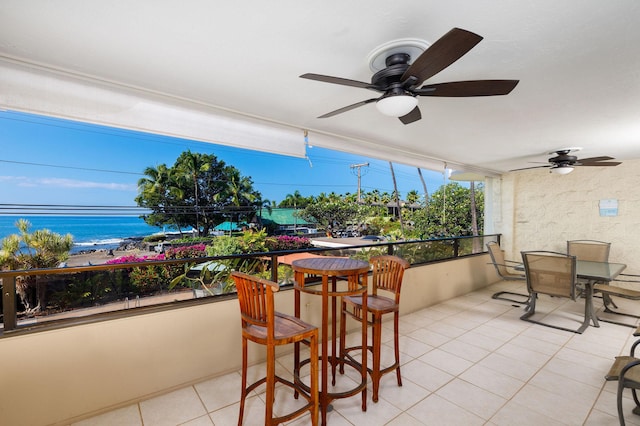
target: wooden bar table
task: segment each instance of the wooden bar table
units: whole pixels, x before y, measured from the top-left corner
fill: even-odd
[[[341,296],[363,295],[363,312],[367,307],[367,276],[370,268],[368,262],[340,257],[319,257],[296,260],[291,264],[295,274],[295,316],[300,318],[300,293],[320,295],[322,299],[322,309],[320,371],[319,409],[321,416],[321,424],[326,425],[327,412],[330,408],[330,403],[335,399],[348,397],[362,393],[362,410],[366,412],[367,356],[367,321],[362,321],[362,358],[361,367],[356,365],[348,359],[341,359],[337,349],[337,298]],[[335,386],[336,374],[336,367],[342,363],[359,369],[361,374],[361,382],[352,389],[340,392],[328,392],[329,373],[328,367],[331,366],[332,385]],[[300,345],[296,342],[294,358],[294,380],[301,382],[299,375],[301,366],[305,364],[310,360],[300,361]],[[318,276],[322,278],[322,284],[320,288],[305,285],[305,276]],[[347,280],[347,289],[337,290],[337,282],[338,278]],[[331,341],[329,342],[329,305],[331,306]],[[331,344],[331,354],[329,354],[329,343]]]

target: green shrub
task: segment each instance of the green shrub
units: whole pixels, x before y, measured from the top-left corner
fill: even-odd
[[[150,243],[164,241],[166,240],[166,235],[162,234],[152,234],[154,235],[150,235],[143,238],[143,242],[148,242]]]

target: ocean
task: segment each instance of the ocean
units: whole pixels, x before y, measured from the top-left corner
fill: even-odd
[[[7,236],[18,232],[15,223],[18,219],[23,218],[29,220],[32,225],[29,231],[33,232],[38,229],[46,228],[56,233],[65,234],[69,233],[73,235],[74,243],[71,253],[76,253],[83,250],[96,249],[116,249],[123,240],[133,237],[143,237],[163,231],[164,229],[147,225],[140,217],[122,216],[0,216],[0,240]]]

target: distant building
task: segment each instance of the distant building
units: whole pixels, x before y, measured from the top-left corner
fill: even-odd
[[[238,232],[249,227],[248,223],[242,222],[234,222],[226,221],[217,225],[214,229],[214,236],[216,231],[221,234],[224,233]]]
[[[317,224],[315,223],[309,222],[296,215],[295,213],[301,211],[300,209],[288,208],[273,208],[270,212],[263,208],[261,212],[257,216],[255,221],[265,227],[269,229],[274,233],[279,235],[286,234],[296,234],[301,233],[308,234],[312,234],[316,233]]]

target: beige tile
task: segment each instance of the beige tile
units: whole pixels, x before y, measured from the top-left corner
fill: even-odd
[[[399,339],[399,349],[401,353],[407,355],[412,358],[417,358],[432,350],[434,347],[417,339],[406,336],[401,336]]]
[[[438,348],[435,349],[420,357],[418,360],[428,364],[446,372],[454,376],[457,376],[474,364],[472,362]]]
[[[235,372],[217,378],[196,384],[195,389],[205,406],[207,411],[211,412],[234,403],[239,402],[241,394],[241,375]]]
[[[453,426],[466,425],[464,426],[484,425],[484,420],[480,417],[458,406],[435,394],[432,395],[423,400],[405,412],[426,425]]]
[[[510,344],[518,346],[523,348],[527,350],[541,353],[545,355],[552,356],[560,350],[562,346],[561,345],[525,335],[518,335],[509,342]]]
[[[510,398],[514,395],[524,386],[525,382],[522,381],[488,368],[479,365],[475,365],[459,376],[459,378],[504,398]]]
[[[531,366],[536,369],[540,368],[551,359],[551,356],[531,349],[531,348],[520,346],[509,342],[496,350],[493,354],[499,354],[524,363]]]
[[[140,402],[140,408],[143,420],[145,426],[174,426],[205,415],[207,412],[202,402],[193,387],[187,387],[158,397]]]
[[[431,394],[432,392],[416,384],[410,380],[404,378],[404,370],[403,375],[402,386],[398,386],[395,374],[390,373],[382,377],[380,383],[379,398],[384,399],[392,404],[401,410],[405,410]]]
[[[386,426],[424,426],[424,422],[413,417],[406,413],[401,413],[401,414],[389,422]]]
[[[454,378],[454,376],[419,360],[415,360],[402,367],[403,380],[409,380],[422,387],[430,391],[435,391],[447,383]]]
[[[451,338],[437,332],[425,328],[416,330],[406,335],[411,338],[431,346],[432,347],[437,347],[451,340]]]
[[[472,344],[467,343],[462,340],[464,335],[457,339],[443,344],[439,349],[455,355],[472,362],[477,362],[491,353],[487,350]]]
[[[562,418],[555,419],[547,416],[539,412],[532,409],[533,401],[528,404],[522,405],[513,401],[510,401],[495,414],[491,419],[491,423],[500,426],[511,426],[515,425],[522,426],[565,426],[568,424],[562,421]]]
[[[214,426],[214,424],[212,420],[209,416],[210,415],[207,415],[200,417],[184,423],[179,426]]]
[[[527,383],[534,385],[540,388],[567,398],[573,400],[577,403],[585,403],[592,404],[597,398],[601,390],[601,386],[595,386],[577,381],[562,375],[556,374],[548,370],[542,369]]]
[[[587,401],[577,401],[569,397],[561,395],[557,392],[551,392],[533,385],[527,384],[510,400],[521,405],[526,406],[539,413],[552,418],[560,420],[564,423],[569,424],[582,424],[586,419],[593,402]]]
[[[493,353],[480,361],[477,364],[504,374],[522,381],[526,381],[537,372],[537,368],[520,361],[497,353]]]
[[[439,321],[425,328],[429,330],[450,338],[453,339],[458,337],[462,335],[468,331],[463,328],[448,324],[442,321]]]
[[[332,405],[336,411],[353,425],[360,426],[380,426],[384,425],[400,414],[401,410],[389,402],[384,399],[380,398],[377,403],[372,403],[370,395],[367,399],[367,411],[362,411],[361,402],[359,396],[333,400]]]
[[[79,422],[73,423],[72,426],[109,426],[113,425],[132,426],[142,426],[142,420],[139,408],[137,404],[117,409]]]
[[[460,379],[454,379],[435,393],[456,405],[460,406],[486,420],[490,419],[508,400]]]
[[[244,409],[243,426],[263,426],[265,423],[265,406],[263,400],[256,396],[252,396],[247,398]],[[210,416],[215,426],[237,425],[239,416],[239,402],[210,413]]]
[[[458,344],[467,345],[478,348],[483,349],[486,353],[494,351],[504,344],[505,342],[499,339],[480,333],[478,329],[474,329],[473,332],[466,333],[454,340]]]

